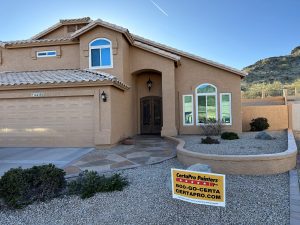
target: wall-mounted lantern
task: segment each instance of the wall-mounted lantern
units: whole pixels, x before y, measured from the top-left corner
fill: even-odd
[[[152,87],[153,82],[151,80],[149,76],[149,80],[147,82],[147,86],[149,90],[149,93]]]
[[[104,102],[108,101],[107,100],[107,94],[103,91],[101,94],[101,98],[103,101]]]

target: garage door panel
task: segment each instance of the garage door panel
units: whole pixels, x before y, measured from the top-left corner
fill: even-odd
[[[0,100],[1,109],[0,116],[0,146],[5,147],[45,147],[49,146],[72,147],[93,146],[93,135],[94,131],[93,126],[93,98],[89,96],[90,97],[70,97],[48,98],[13,99],[5,100]]]

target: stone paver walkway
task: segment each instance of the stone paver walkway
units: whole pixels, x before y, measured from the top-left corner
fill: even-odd
[[[93,170],[99,172],[105,172],[110,171],[130,168],[157,163],[172,158],[176,156],[176,143],[172,141],[159,137],[161,136],[147,135],[140,135],[135,137],[134,138],[135,145],[123,145],[121,144],[109,149],[97,150],[95,149],[76,161],[68,165],[64,168],[68,177],[69,176],[76,175],[80,172],[86,170]]]

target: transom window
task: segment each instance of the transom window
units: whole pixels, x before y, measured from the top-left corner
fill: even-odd
[[[96,39],[89,44],[90,58],[89,62],[90,66],[90,68],[96,69],[99,68],[112,68],[112,48],[111,41],[107,39],[103,38],[99,38],[101,39]]]
[[[197,124],[202,124],[208,121],[215,122],[218,120],[217,113],[217,89],[214,85],[208,84],[202,84],[196,88],[196,105],[197,115],[196,113]]]

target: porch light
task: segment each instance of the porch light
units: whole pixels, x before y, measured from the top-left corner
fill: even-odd
[[[107,96],[105,92],[103,91],[101,94],[101,98],[103,101],[104,102],[108,101],[107,100]]]
[[[147,82],[147,86],[149,90],[149,93],[152,87],[152,83],[153,83],[150,78],[149,76],[149,80]]]

